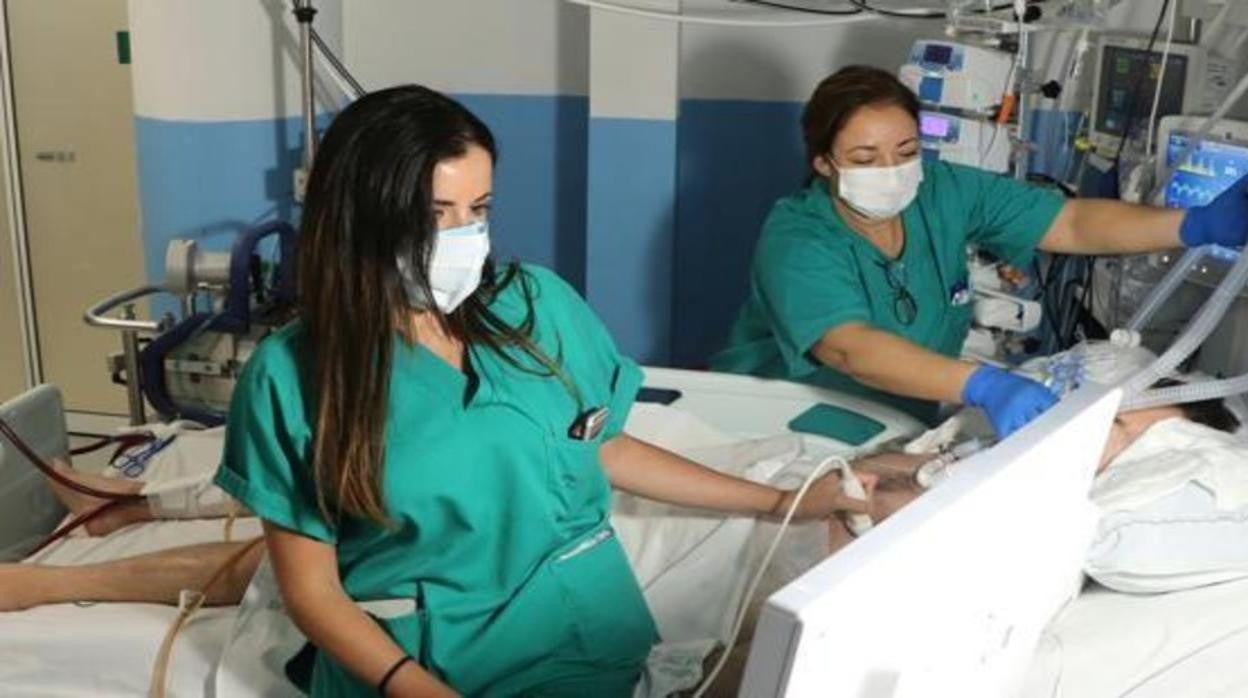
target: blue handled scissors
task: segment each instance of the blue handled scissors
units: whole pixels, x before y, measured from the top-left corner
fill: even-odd
[[[112,466],[120,471],[125,478],[135,479],[140,477],[145,471],[148,464],[153,457],[171,443],[176,438],[176,434],[172,434],[152,442],[136,450],[123,453],[113,461]]]

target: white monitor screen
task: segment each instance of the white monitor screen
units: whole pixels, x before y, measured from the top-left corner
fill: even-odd
[[[1120,392],[1081,390],[1005,441],[958,464],[947,480],[768,599],[754,637],[741,696],[835,696],[847,698],[902,698],[908,696],[1008,696],[1021,686],[1039,635],[1056,612],[1077,593],[1082,581],[1082,564],[1095,527],[1097,513],[1087,498],[1096,466],[1120,400]]]
[[[1097,103],[1095,131],[1116,137],[1145,131],[1152,110],[1152,102],[1161,70],[1161,53],[1123,46],[1107,45],[1102,48],[1100,81],[1096,97]],[[1160,104],[1157,110],[1157,118],[1182,113],[1187,76],[1188,57],[1181,54],[1173,54],[1168,57]]]
[[[1166,154],[1167,167],[1174,167],[1174,173],[1165,189],[1165,206],[1172,208],[1186,208],[1207,204],[1233,184],[1248,175],[1248,143],[1209,138],[1198,143],[1187,158],[1175,167],[1175,162],[1188,146],[1191,140],[1191,134],[1181,131],[1172,131],[1168,140]]]

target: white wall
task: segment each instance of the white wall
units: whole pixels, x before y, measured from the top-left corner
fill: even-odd
[[[840,67],[853,63],[864,63],[895,71],[904,60],[912,43],[918,38],[941,36],[942,22],[874,18],[842,25],[793,28],[787,27],[757,27],[745,28],[693,25],[684,25],[681,35],[681,92],[682,98],[804,102],[819,81]],[[713,14],[724,6],[724,0],[684,0],[684,10],[689,13]],[[757,13],[760,19],[791,18],[794,14],[777,12]]]
[[[368,90],[411,81],[449,92],[494,94],[585,95],[588,89],[588,11],[558,0],[367,0],[343,4],[347,65]]]
[[[296,25],[287,0],[237,0],[206,2],[199,0],[129,0],[130,31],[133,38],[132,70],[135,111],[138,116],[175,121],[225,121],[297,116],[301,113],[300,70]],[[341,47],[342,0],[317,0],[314,26],[329,46]],[[328,95],[327,84],[319,85],[320,95]]]

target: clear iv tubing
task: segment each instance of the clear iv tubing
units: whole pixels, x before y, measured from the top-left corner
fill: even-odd
[[[729,638],[717,663],[695,692],[693,698],[702,698],[723,669],[726,664],[739,636],[748,608],[765,572],[768,568],[786,530],[789,526],[799,505],[816,479],[833,466],[852,472],[848,463],[843,457],[833,455],[823,460],[812,470],[796,493],[788,510],[743,598]]]
[[[1123,409],[1140,409],[1170,404],[1180,404],[1224,397],[1248,390],[1248,374],[1230,379],[1203,382],[1161,389],[1149,390],[1152,385],[1172,371],[1198,348],[1213,331],[1248,280],[1248,254],[1240,254],[1239,258],[1199,312],[1170,348],[1152,365],[1131,377],[1123,386],[1124,396]],[[1152,296],[1158,296],[1163,289],[1159,287]]]

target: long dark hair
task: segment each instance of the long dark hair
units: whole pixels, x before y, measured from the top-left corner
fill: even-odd
[[[331,523],[345,514],[387,524],[382,488],[385,425],[395,336],[403,332],[411,309],[396,263],[396,253],[413,254],[414,282],[432,299],[427,269],[436,233],[432,204],[433,169],[439,162],[464,156],[471,145],[480,146],[497,161],[497,148],[489,128],[461,104],[429,88],[411,85],[373,92],[347,107],[335,118],[321,142],[308,183],[298,243],[299,310],[308,338],[308,377],[315,391],[316,413],[312,462],[319,506]],[[538,351],[531,338],[533,322],[532,297],[525,274],[514,264],[499,272],[487,261],[478,290],[449,315],[437,315],[446,332],[467,344],[481,344],[507,357],[503,347],[518,346],[552,374],[559,374],[556,364]],[[529,302],[527,315],[518,326],[508,325],[488,308],[494,297],[511,283],[520,283]]]
[[[837,136],[858,109],[869,106],[895,105],[901,107],[919,123],[920,102],[914,92],[889,72],[872,66],[852,65],[840,70],[821,81],[804,107],[801,119],[808,168],[817,157],[828,154]],[[812,172],[811,180],[818,175]]]

